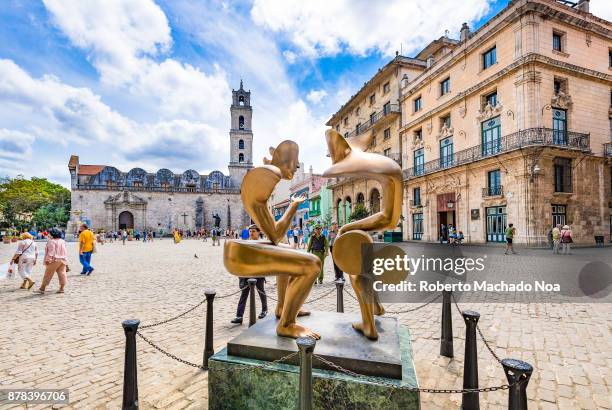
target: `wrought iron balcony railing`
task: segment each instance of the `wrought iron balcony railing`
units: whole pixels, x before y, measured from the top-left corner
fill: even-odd
[[[497,186],[492,186],[486,187],[482,189],[482,196],[483,198],[497,196],[502,196],[503,194],[503,188],[502,184]]]
[[[604,156],[608,157],[612,157],[612,142],[607,143],[603,144],[604,146]]]
[[[209,193],[240,194],[240,188],[222,188],[180,187],[158,186],[138,186],[116,185],[98,185],[80,184],[76,186],[76,190],[89,190],[126,191],[149,192],[166,192],[189,193]]]
[[[378,122],[383,118],[391,114],[400,113],[400,108],[399,104],[389,104],[387,107],[371,116],[366,122],[358,126],[345,137],[350,138],[361,134],[365,132],[374,126]]]
[[[589,134],[567,131],[563,132],[547,128],[531,128],[507,135],[495,140],[466,149],[447,156],[410,167],[403,172],[404,179],[416,177],[472,162],[528,146],[548,146],[569,149],[573,149],[588,152],[590,151],[590,138]]]

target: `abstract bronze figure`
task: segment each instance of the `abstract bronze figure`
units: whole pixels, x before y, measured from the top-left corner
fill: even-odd
[[[224,247],[224,264],[227,270],[235,276],[246,277],[277,276],[278,302],[275,315],[280,319],[276,329],[278,335],[295,338],[308,336],[317,339],[321,338],[318,334],[296,322],[296,316],[308,313],[299,311],[308,296],[320,269],[320,260],[315,255],[298,251],[280,244],[286,233],[299,204],[304,201],[305,197],[295,197],[282,217],[276,222],[268,207],[267,203],[276,185],[283,179],[291,180],[298,166],[298,147],[295,142],[287,140],[279,144],[276,149],[270,148],[271,160],[264,159],[264,165],[250,170],[244,177],[241,188],[241,198],[246,211],[264,233],[269,240],[261,241],[250,241],[236,240],[226,241]]]
[[[372,292],[368,292],[365,288],[369,283],[361,276],[362,264],[361,252],[362,244],[374,243],[367,231],[375,231],[396,228],[401,212],[402,190],[402,176],[400,166],[392,159],[380,154],[364,152],[366,148],[370,143],[370,138],[367,134],[363,137],[351,139],[350,143],[340,134],[334,130],[327,130],[326,135],[327,143],[332,162],[332,166],[323,173],[323,177],[352,177],[373,179],[380,183],[382,190],[381,211],[362,219],[349,223],[341,227],[333,249],[333,258],[337,265],[349,275],[360,306],[362,322],[352,324],[355,329],[360,331],[370,339],[376,340],[378,336],[373,315],[384,315],[384,309],[376,298],[371,298]]]

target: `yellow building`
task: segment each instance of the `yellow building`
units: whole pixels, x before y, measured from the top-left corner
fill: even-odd
[[[464,24],[459,41],[442,38],[431,43],[410,63],[425,69],[416,75],[410,75],[400,83],[401,125],[399,143],[389,142],[392,149],[401,148],[405,186],[404,209],[404,240],[439,241],[442,232],[441,225],[451,225],[462,232],[469,243],[504,241],[506,224],[513,223],[517,230],[515,242],[536,245],[546,243],[549,230],[557,223],[571,225],[576,243],[594,243],[597,236],[611,241],[612,217],[611,145],[612,123],[612,23],[588,13],[589,2],[583,0],[576,4],[551,0],[516,0],[473,33]],[[333,126],[340,124],[356,107],[349,102],[329,123]]]
[[[358,136],[362,137],[366,134],[371,137],[370,151],[383,154],[395,159],[401,165],[401,141],[399,137],[400,119],[400,107],[399,103],[401,82],[412,80],[424,70],[426,63],[420,60],[397,55],[370,80],[344,105],[331,118],[326,125],[335,129],[348,139]],[[376,181],[363,179],[337,178],[327,187],[333,190],[333,220],[341,225],[348,222],[352,211],[357,203],[361,203],[370,211],[377,212],[380,207],[380,186]]]

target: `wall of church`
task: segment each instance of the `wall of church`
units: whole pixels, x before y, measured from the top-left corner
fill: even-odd
[[[174,229],[196,229],[197,209],[197,201],[201,198],[202,202],[203,228],[210,229],[214,223],[212,216],[217,212],[221,218],[221,229],[228,229],[228,210],[230,214],[231,223],[229,229],[240,229],[249,223],[250,219],[243,209],[239,194],[228,194],[216,193],[212,194],[190,193],[142,192],[131,192],[128,202],[120,200],[113,204],[105,203],[108,199],[122,193],[117,191],[87,190],[77,190],[72,192],[72,210],[77,212],[81,221],[89,221],[94,229],[114,230],[119,228],[119,215],[124,211],[129,211],[133,216],[135,230],[153,229],[159,232],[167,233]],[[145,204],[139,203],[135,197],[141,199]]]

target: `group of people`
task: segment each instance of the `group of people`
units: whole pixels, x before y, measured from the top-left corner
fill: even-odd
[[[571,245],[573,242],[572,231],[569,225],[565,225],[557,224],[549,230],[548,235],[549,246],[554,254],[570,254],[571,250]]]
[[[59,288],[56,293],[63,294],[67,283],[67,273],[69,269],[67,257],[66,243],[63,238],[65,234],[55,227],[47,231],[43,262],[45,269],[41,285],[34,293],[45,294],[46,289],[54,275],[57,274],[59,282]],[[33,270],[38,261],[39,253],[38,247],[33,235],[28,232],[23,232],[19,237],[17,248],[9,263],[9,274],[13,274],[15,269],[23,281],[19,289],[30,290],[36,283],[32,278]],[[79,259],[82,266],[81,275],[89,276],[94,270],[91,264],[92,255],[95,250],[95,235],[85,223],[79,227]]]
[[[441,224],[440,229],[440,243],[446,243],[450,245],[458,245],[462,244],[462,243],[465,238],[463,232],[456,229],[456,227],[450,224],[449,225]]]

